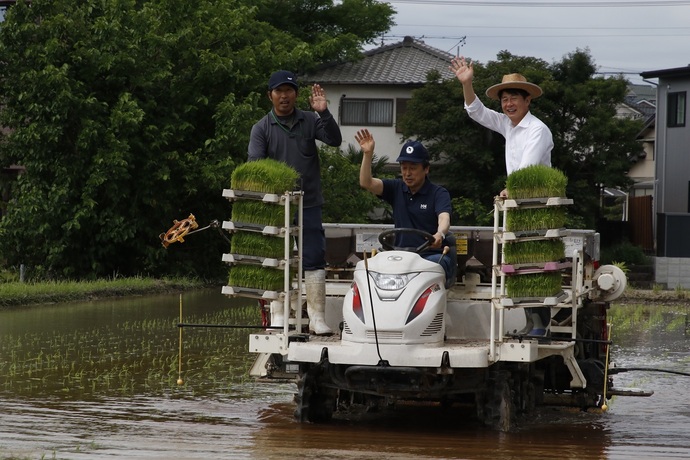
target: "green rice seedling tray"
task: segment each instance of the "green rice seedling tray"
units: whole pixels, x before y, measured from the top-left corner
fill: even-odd
[[[565,208],[558,207],[556,208],[548,208],[542,207],[540,208],[533,208],[512,210],[506,213],[506,219],[505,230],[514,232],[519,231],[526,231],[557,228],[564,228],[566,221],[566,215]]]
[[[508,195],[511,199],[528,199],[554,197],[564,197],[567,183],[567,176],[562,172],[557,169],[544,165],[538,164],[528,166],[512,172],[506,179],[506,187]]]
[[[285,249],[285,241],[284,239],[251,232],[237,232],[232,235],[230,250],[232,254],[240,254],[262,258],[282,259],[286,258]]]
[[[268,158],[260,160],[244,163],[236,167],[233,171],[231,177],[231,188],[237,190],[242,190],[254,192],[281,194],[286,192],[295,190],[296,185],[299,178],[299,174],[295,169],[284,163],[273,159]]]
[[[549,239],[532,240],[506,243],[503,247],[503,263],[514,265],[530,263],[530,264],[560,261],[566,257],[565,250],[565,244],[561,238]]]
[[[556,296],[562,289],[562,277],[560,272],[541,272],[537,273],[526,274],[519,276],[509,276],[505,278],[506,295],[513,298],[538,297],[549,297]]]
[[[264,226],[285,227],[285,209],[281,206],[268,206],[263,202],[247,200],[240,200],[233,203],[231,220],[235,222],[250,222],[253,224],[259,224]]]
[[[229,272],[229,280],[228,285],[237,287],[271,291],[281,291],[284,287],[284,270],[280,270],[245,264],[240,264],[231,266]]]

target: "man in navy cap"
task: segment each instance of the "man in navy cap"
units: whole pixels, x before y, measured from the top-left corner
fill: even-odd
[[[355,139],[362,149],[363,155],[360,171],[360,186],[380,197],[392,205],[395,228],[412,228],[424,231],[434,236],[434,243],[420,255],[428,260],[441,263],[446,273],[446,287],[450,286],[455,282],[457,263],[454,253],[443,256],[442,252],[445,245],[455,246],[451,238],[446,239],[449,233],[451,217],[451,202],[449,192],[443,187],[432,183],[427,176],[429,172],[430,163],[427,149],[418,141],[408,141],[404,144],[396,161],[400,163],[401,178],[391,179],[379,179],[372,176],[371,167],[375,144],[373,136],[366,128],[356,132]],[[419,247],[424,241],[422,236],[410,234],[401,234],[395,246],[408,247]]]
[[[281,70],[271,74],[268,85],[268,97],[274,108],[252,127],[248,149],[248,161],[271,158],[288,164],[300,174],[303,193],[303,264],[310,332],[320,335],[331,335],[332,331],[325,321],[325,252],[326,240],[322,222],[322,206],[324,202],[321,185],[320,166],[316,139],[330,146],[340,146],[342,139],[340,128],[329,110],[324,90],[317,83],[312,86],[309,102],[316,113],[299,110],[295,107],[299,88],[296,76],[292,72]],[[272,325],[282,326],[283,318],[281,305],[272,305]]]

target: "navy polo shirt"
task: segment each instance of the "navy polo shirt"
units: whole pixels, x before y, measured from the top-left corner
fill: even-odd
[[[452,213],[451,201],[449,192],[443,187],[434,184],[427,178],[419,191],[413,195],[402,179],[383,179],[383,191],[381,198],[392,205],[393,210],[394,224],[396,228],[413,228],[425,231],[433,235],[438,232],[438,215],[443,212]],[[398,236],[397,247],[418,247],[424,242],[424,238],[416,235],[407,234]],[[435,250],[431,249],[427,251],[443,252],[441,248]]]

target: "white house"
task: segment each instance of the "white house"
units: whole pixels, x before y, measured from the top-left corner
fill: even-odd
[[[439,50],[411,37],[405,37],[403,41],[378,48],[363,53],[363,58],[355,62],[335,63],[323,66],[316,71],[300,78],[303,83],[319,83],[324,89],[329,100],[329,107],[339,123],[343,137],[342,149],[347,150],[348,143],[359,148],[354,138],[356,131],[365,127],[374,134],[376,141],[376,156],[388,158],[389,162],[394,162],[406,140],[397,128],[397,120],[404,114],[407,102],[411,99],[413,90],[425,85],[427,73],[431,70],[438,70],[444,79],[455,77],[449,69],[452,55]]]
[[[657,94],[656,131],[655,137],[656,141],[654,210],[656,219],[655,226],[656,246],[655,273],[657,282],[666,284],[670,288],[681,287],[685,289],[690,288],[690,241],[687,237],[690,232],[690,163],[688,159],[688,146],[690,146],[690,125],[687,121],[687,96],[690,89],[690,66],[649,71],[640,74],[644,79],[658,78]]]
[[[626,102],[617,108],[617,116],[627,118],[643,120],[644,125],[638,136],[638,140],[643,146],[643,153],[631,167],[628,175],[634,183],[630,193],[630,197],[653,195],[655,168],[654,154],[655,142],[656,88],[650,85],[629,84]]]

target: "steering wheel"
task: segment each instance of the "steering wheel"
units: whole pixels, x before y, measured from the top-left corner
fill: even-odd
[[[413,228],[392,228],[394,229],[386,230],[379,234],[378,240],[384,250],[400,250],[418,253],[423,251],[435,242],[435,236],[425,231]],[[419,247],[398,247],[393,245],[399,234],[411,234],[421,236],[425,240]]]

